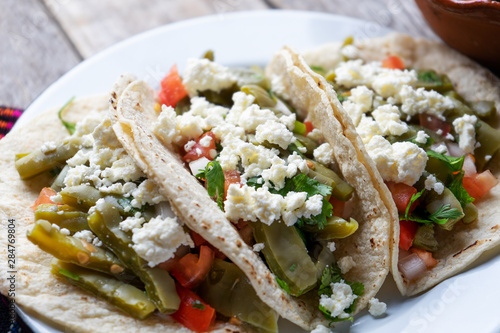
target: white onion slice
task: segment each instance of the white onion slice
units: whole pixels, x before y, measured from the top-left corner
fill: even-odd
[[[208,158],[204,157],[202,157],[198,159],[190,162],[189,164],[189,168],[190,168],[192,174],[195,175],[199,173],[201,169],[202,170],[205,170],[206,167],[209,162],[211,162]]]
[[[465,172],[464,176],[466,177],[470,177],[477,173],[477,171],[473,158],[469,153],[468,155],[466,155],[463,166],[463,169]]]
[[[413,253],[408,256],[399,259],[398,266],[399,270],[404,276],[408,281],[412,281],[420,277],[427,269],[427,268],[424,262],[417,254]]]
[[[457,143],[453,143],[449,142],[447,144],[448,151],[450,156],[456,157],[460,157],[466,154],[464,150],[461,149]]]

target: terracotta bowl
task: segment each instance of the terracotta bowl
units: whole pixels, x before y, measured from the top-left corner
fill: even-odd
[[[440,38],[450,46],[481,63],[494,71],[498,74],[500,73],[500,2],[485,0],[415,0],[422,13],[429,25]]]

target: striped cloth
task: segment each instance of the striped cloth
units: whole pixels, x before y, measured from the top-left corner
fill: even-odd
[[[14,124],[17,120],[22,114],[23,110],[19,109],[0,106],[0,139],[4,137],[12,128]]]

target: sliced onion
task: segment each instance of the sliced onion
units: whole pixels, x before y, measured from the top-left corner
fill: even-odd
[[[456,157],[460,157],[466,154],[464,150],[461,149],[457,143],[449,142],[447,144],[448,151],[450,156]]]
[[[408,281],[412,281],[418,278],[426,272],[427,268],[424,262],[417,254],[414,253],[410,255],[399,259],[398,266],[399,270]]]
[[[208,158],[204,157],[202,157],[198,159],[190,162],[189,165],[190,170],[193,175],[197,175],[200,171],[201,170],[205,170],[206,167],[209,162],[211,162]]]
[[[154,206],[155,208],[156,214],[162,217],[163,218],[169,217],[171,218],[175,217],[175,215],[171,208],[170,203],[165,201]]]
[[[463,166],[463,169],[465,172],[464,176],[467,177],[471,177],[477,173],[477,170],[472,155],[468,154],[469,155],[466,155]]]

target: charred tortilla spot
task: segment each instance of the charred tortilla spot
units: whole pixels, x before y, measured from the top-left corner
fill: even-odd
[[[195,206],[199,208],[201,208],[201,206],[197,203],[195,201],[194,206]]]
[[[242,246],[242,244],[240,240],[237,240],[236,242],[236,246],[239,248],[243,247]]]
[[[208,230],[210,229],[210,226],[206,224],[203,224],[202,227],[203,229]]]
[[[373,247],[371,248],[375,247],[375,243],[374,238],[370,238],[371,247]]]
[[[495,230],[500,228],[500,226],[498,225],[496,225],[492,227],[491,230]]]
[[[117,97],[117,95],[115,91],[114,90],[111,94],[111,95],[115,100]]]
[[[225,242],[225,238],[220,236],[217,236],[217,237],[220,241]]]
[[[479,244],[478,243],[480,242],[476,241],[474,243],[468,246],[462,250],[461,250],[452,256],[454,257],[459,255],[463,252],[469,249],[470,248],[475,246]]]

